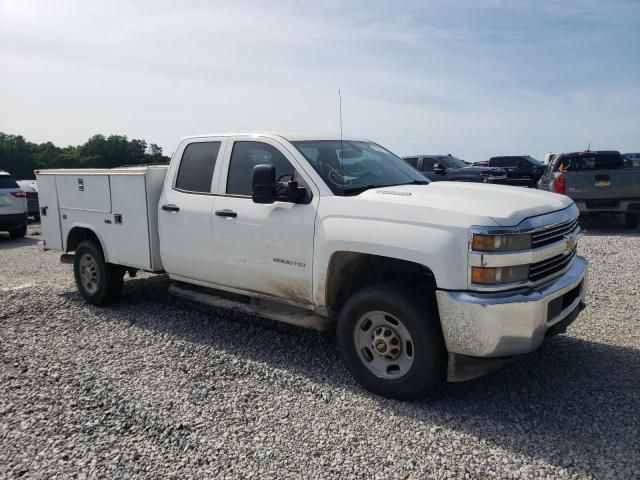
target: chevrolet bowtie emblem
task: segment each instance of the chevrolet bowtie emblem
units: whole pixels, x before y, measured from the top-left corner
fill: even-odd
[[[571,252],[574,248],[576,244],[576,238],[574,237],[565,237],[566,241],[565,248],[565,253],[567,253]]]

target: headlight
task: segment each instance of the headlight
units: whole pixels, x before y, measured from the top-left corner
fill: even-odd
[[[471,250],[482,252],[506,252],[532,249],[531,234],[504,234],[496,235],[474,234],[472,240]]]
[[[489,285],[508,284],[522,282],[528,280],[529,269],[529,265],[516,265],[518,266],[499,267],[495,268],[477,267],[472,267],[471,278],[472,284]]]

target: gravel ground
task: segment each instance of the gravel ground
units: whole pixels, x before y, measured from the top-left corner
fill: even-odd
[[[85,477],[266,478],[640,478],[640,233],[596,224],[582,239],[579,252],[591,262],[588,307],[566,335],[556,337],[531,356],[475,381],[447,386],[420,401],[400,402],[377,397],[357,386],[339,362],[334,339],[310,331],[214,310],[166,296],[167,278],[144,276],[126,281],[123,300],[108,309],[85,304],[75,290],[70,266],[59,264],[56,253],[38,254],[34,236],[19,241],[0,236],[0,478],[50,478]]]

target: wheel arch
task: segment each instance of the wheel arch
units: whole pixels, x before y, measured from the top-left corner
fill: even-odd
[[[349,298],[354,294],[365,287],[384,282],[406,282],[417,288],[424,287],[435,292],[437,285],[435,274],[430,268],[424,265],[406,260],[367,253],[348,251],[337,251],[332,254],[329,262],[324,293],[324,298],[327,311],[330,315],[337,314]]]
[[[76,249],[81,242],[87,240],[92,240],[99,246],[104,256],[105,261],[108,261],[108,256],[103,242],[98,233],[92,228],[86,225],[74,225],[70,230],[66,237],[65,252],[68,253],[76,250]]]

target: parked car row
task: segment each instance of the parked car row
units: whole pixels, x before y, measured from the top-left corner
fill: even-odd
[[[496,183],[507,178],[505,170],[498,168],[471,166],[462,160],[450,154],[446,155],[423,155],[403,158],[405,161],[415,168],[432,181],[458,181],[488,183]]]
[[[529,155],[505,156],[497,156],[485,161],[476,162],[470,165],[466,162],[452,155],[424,155],[404,157],[404,160],[418,170],[425,176],[433,181],[445,180],[450,181],[460,181],[484,183],[493,183],[534,188],[542,176],[545,170],[545,165]]]

